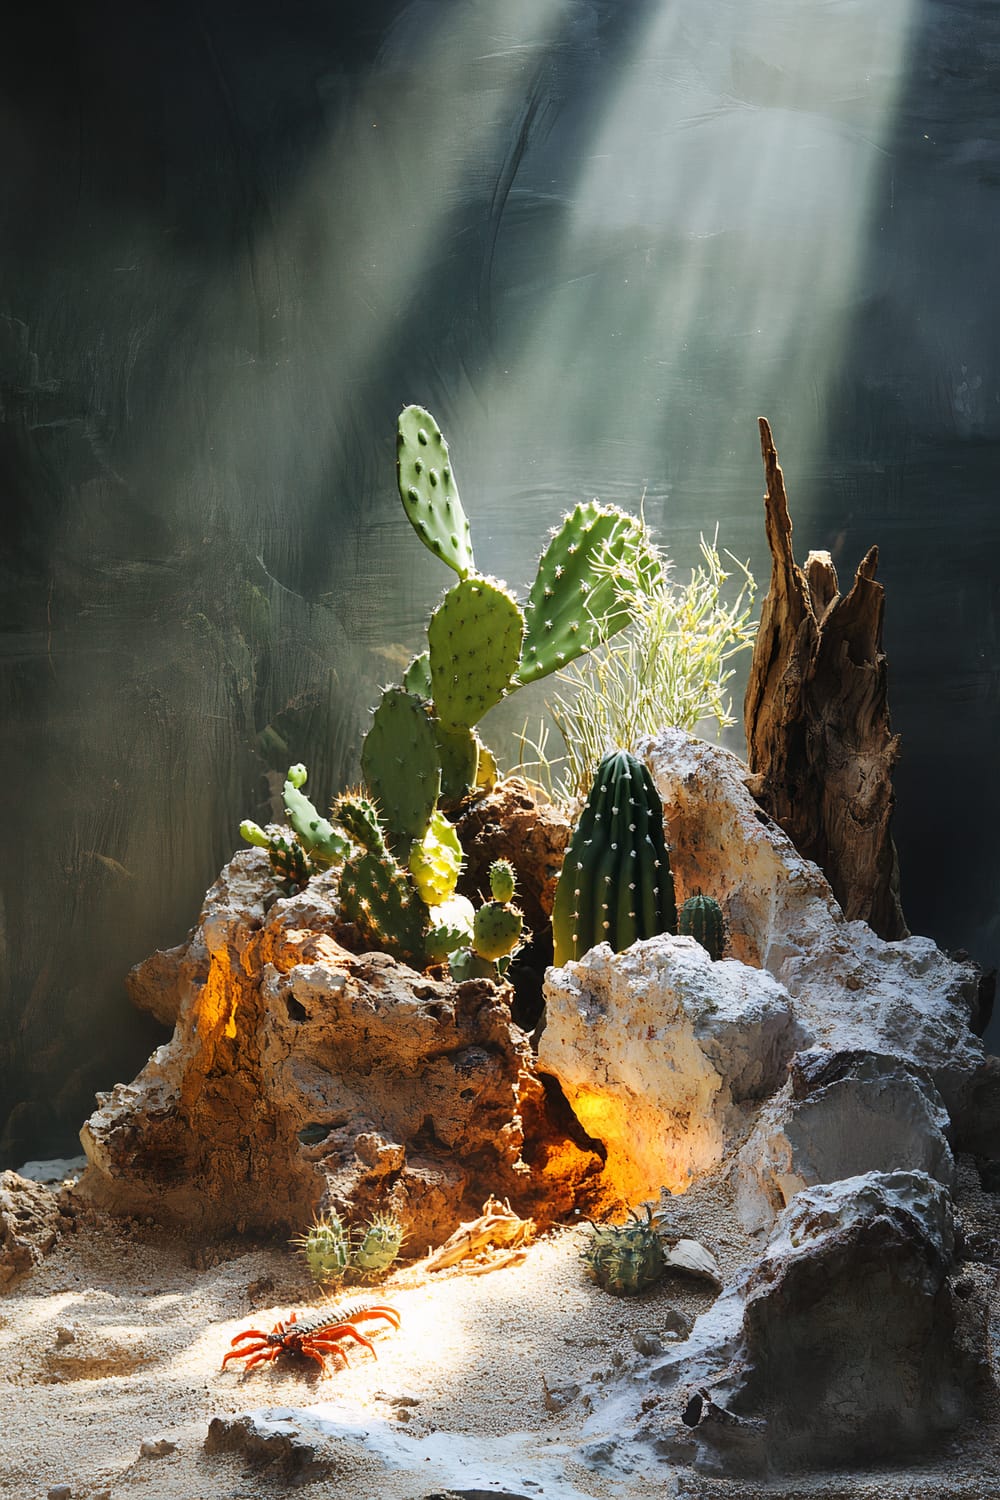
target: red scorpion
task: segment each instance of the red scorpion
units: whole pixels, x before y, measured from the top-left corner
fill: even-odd
[[[392,1306],[361,1302],[346,1306],[321,1308],[299,1320],[294,1312],[285,1322],[278,1322],[270,1333],[257,1329],[248,1329],[234,1337],[222,1363],[223,1370],[228,1361],[235,1358],[246,1359],[245,1371],[262,1362],[274,1360],[282,1351],[301,1354],[317,1361],[325,1375],[328,1369],[323,1355],[335,1355],[347,1366],[349,1361],[340,1341],[351,1340],[366,1347],[377,1358],[373,1343],[359,1331],[356,1325],[372,1318],[385,1319],[395,1330],[399,1326],[400,1316]]]

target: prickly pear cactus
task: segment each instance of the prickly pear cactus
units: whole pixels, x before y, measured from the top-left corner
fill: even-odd
[[[663,1244],[653,1224],[651,1211],[647,1205],[645,1221],[629,1209],[629,1219],[621,1224],[593,1225],[590,1237],[581,1251],[581,1258],[587,1275],[606,1291],[615,1295],[635,1295],[655,1284],[663,1274],[666,1264]]]
[[[725,936],[723,914],[719,903],[713,898],[699,892],[686,900],[679,911],[678,930],[681,935],[691,936],[707,950],[714,962],[721,958],[725,944]]]
[[[524,625],[522,614],[513,596],[491,579],[470,576],[450,590],[432,616],[427,630],[434,709],[445,728],[470,727],[505,696],[519,662]]]
[[[248,843],[267,850],[274,878],[285,894],[292,894],[303,887],[317,868],[311,862],[296,838],[288,839],[278,832],[268,833],[249,818],[240,824],[240,834]]]
[[[373,1215],[367,1224],[355,1231],[350,1256],[350,1265],[352,1272],[365,1279],[373,1279],[386,1273],[397,1257],[405,1238],[405,1231],[401,1222],[395,1215],[378,1213]]]
[[[407,692],[429,700],[433,692],[430,675],[430,665],[428,652],[424,651],[413,658],[404,672],[402,683],[403,687]]]
[[[474,568],[469,524],[460,500],[452,469],[448,446],[434,417],[422,407],[411,404],[400,413],[397,429],[397,477],[400,496],[407,515],[417,534],[427,547],[464,579]]]
[[[425,936],[425,949],[428,962],[433,964],[447,962],[451,963],[455,954],[460,950],[469,948],[473,937],[475,911],[469,898],[455,894],[440,904],[429,908],[429,926]]]
[[[493,900],[500,903],[510,902],[514,897],[516,885],[516,875],[513,865],[509,860],[501,858],[493,861],[489,867],[488,876]]]
[[[340,881],[339,894],[345,917],[356,925],[363,939],[374,948],[386,952],[417,969],[422,969],[426,962],[425,935],[428,924],[428,909],[400,866],[390,854],[383,857],[364,851],[346,859]]]
[[[511,954],[521,941],[523,930],[523,916],[519,909],[513,906],[493,900],[485,903],[476,911],[472,947],[475,953],[481,958],[495,962]]]
[[[463,852],[453,825],[438,810],[432,814],[428,828],[422,839],[414,840],[411,846],[408,861],[410,876],[419,895],[429,908],[449,900],[455,891],[463,860]]]
[[[389,688],[382,696],[363,744],[361,762],[365,784],[381,811],[382,820],[393,839],[405,841],[406,847],[414,839],[423,838],[439,798],[441,777],[434,733],[421,698],[397,688]]]
[[[515,893],[516,877],[512,864],[507,859],[498,859],[489,866],[489,879],[492,898],[476,911],[471,946],[474,955],[483,960],[495,963],[505,959],[518,947],[524,934],[523,914],[518,908],[510,904]]]
[[[349,850],[349,843],[335,830],[330,822],[319,814],[308,797],[301,789],[307,778],[306,768],[299,763],[289,769],[283,789],[283,800],[290,823],[313,865],[320,870],[340,862]]]
[[[469,796],[476,787],[479,767],[480,745],[478,738],[470,728],[462,727],[448,729],[436,717],[430,719],[437,746],[441,773],[441,804],[450,809],[456,807]]]
[[[517,681],[525,684],[559,669],[625,627],[631,618],[627,602],[620,597],[612,564],[630,561],[653,578],[661,567],[640,521],[620,509],[593,501],[579,504],[566,516],[542,555],[525,610],[525,633]]]
[[[348,1269],[351,1247],[349,1233],[336,1213],[330,1211],[319,1216],[306,1232],[292,1241],[300,1250],[315,1281],[320,1284],[343,1279]]]
[[[375,804],[360,789],[343,794],[335,801],[332,811],[334,817],[353,841],[368,852],[381,858],[386,858],[389,854]]]
[[[607,941],[617,953],[638,939],[676,930],[677,920],[673,880],[664,837],[662,805],[647,768],[627,751],[613,751],[602,759],[581,817],[571,837],[556,890],[553,911],[554,962],[558,965],[578,958],[602,941]]]

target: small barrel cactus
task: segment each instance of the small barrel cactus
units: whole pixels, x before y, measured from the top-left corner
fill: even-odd
[[[592,1234],[580,1253],[586,1273],[604,1290],[615,1295],[635,1295],[653,1285],[662,1276],[666,1264],[663,1244],[653,1223],[651,1211],[647,1205],[645,1221],[629,1209],[629,1218],[622,1224],[592,1225]]]
[[[350,1266],[353,1273],[365,1278],[373,1278],[384,1274],[396,1259],[405,1238],[405,1229],[396,1215],[377,1213],[360,1230],[356,1231],[350,1254]]]
[[[725,943],[724,921],[721,907],[715,899],[699,892],[686,900],[679,911],[678,930],[681,935],[692,937],[707,950],[714,962],[721,958]]]
[[[306,1232],[292,1241],[300,1250],[315,1281],[321,1285],[327,1282],[343,1279],[347,1271],[351,1252],[350,1235],[339,1216],[331,1210],[319,1216]]]
[[[662,804],[647,767],[629,752],[620,750],[608,753],[600,762],[587,802],[570,840],[555,895],[553,913],[554,963],[559,965],[580,957],[604,940],[618,953],[638,939],[676,931],[677,917],[672,873],[664,837]]]

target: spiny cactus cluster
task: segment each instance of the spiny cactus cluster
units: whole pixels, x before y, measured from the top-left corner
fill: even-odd
[[[642,1219],[633,1210],[629,1210],[629,1218],[622,1224],[591,1225],[592,1232],[580,1253],[586,1274],[606,1291],[616,1295],[636,1295],[657,1282],[664,1272],[666,1263],[663,1243],[653,1223],[651,1208],[646,1204],[646,1218]]]
[[[607,941],[615,952],[622,951],[638,939],[676,931],[677,919],[673,878],[664,837],[662,804],[647,768],[629,752],[620,750],[605,754],[598,767],[585,807],[573,832],[556,889],[553,912],[554,962],[559,965],[580,957],[599,943]]]
[[[362,1226],[347,1227],[338,1214],[330,1210],[318,1217],[306,1232],[292,1241],[300,1250],[315,1281],[321,1285],[352,1279],[372,1280],[386,1273],[397,1257],[405,1238],[405,1230],[400,1220],[393,1214],[376,1213]]]
[[[316,871],[343,864],[339,889],[345,913],[369,943],[419,967],[449,959],[453,974],[497,973],[523,938],[523,919],[508,896],[494,894],[477,913],[455,893],[462,855],[447,814],[496,783],[496,761],[474,728],[482,716],[515,689],[569,663],[629,623],[615,569],[652,578],[662,564],[640,521],[615,507],[591,502],[578,505],[552,534],[523,608],[501,582],[476,573],[469,524],[461,503],[446,442],[435,419],[420,406],[408,406],[400,415],[397,434],[397,479],[403,508],[421,541],[459,576],[430,617],[426,649],[409,664],[401,684],[385,688],[362,748],[363,791],[337,799],[329,820],[320,815],[303,790],[305,767],[292,767],[284,788],[284,804],[295,838],[245,822],[242,837],[267,849],[275,873],[286,892],[297,888]]]

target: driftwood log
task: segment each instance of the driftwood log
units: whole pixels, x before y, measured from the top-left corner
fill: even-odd
[[[873,545],[859,564],[851,590],[842,596],[829,552],[810,552],[803,569],[794,560],[786,490],[769,424],[762,417],[759,423],[766,481],[765,516],[773,569],[755,645],[744,705],[750,788],[759,804],[785,831],[801,854],[820,866],[847,918],[865,920],[882,939],[893,940],[908,935],[899,900],[898,862],[890,830],[894,799],[891,777],[900,741],[891,731],[887,697],[887,661],[881,647],[885,589],[875,580],[879,549]]]

